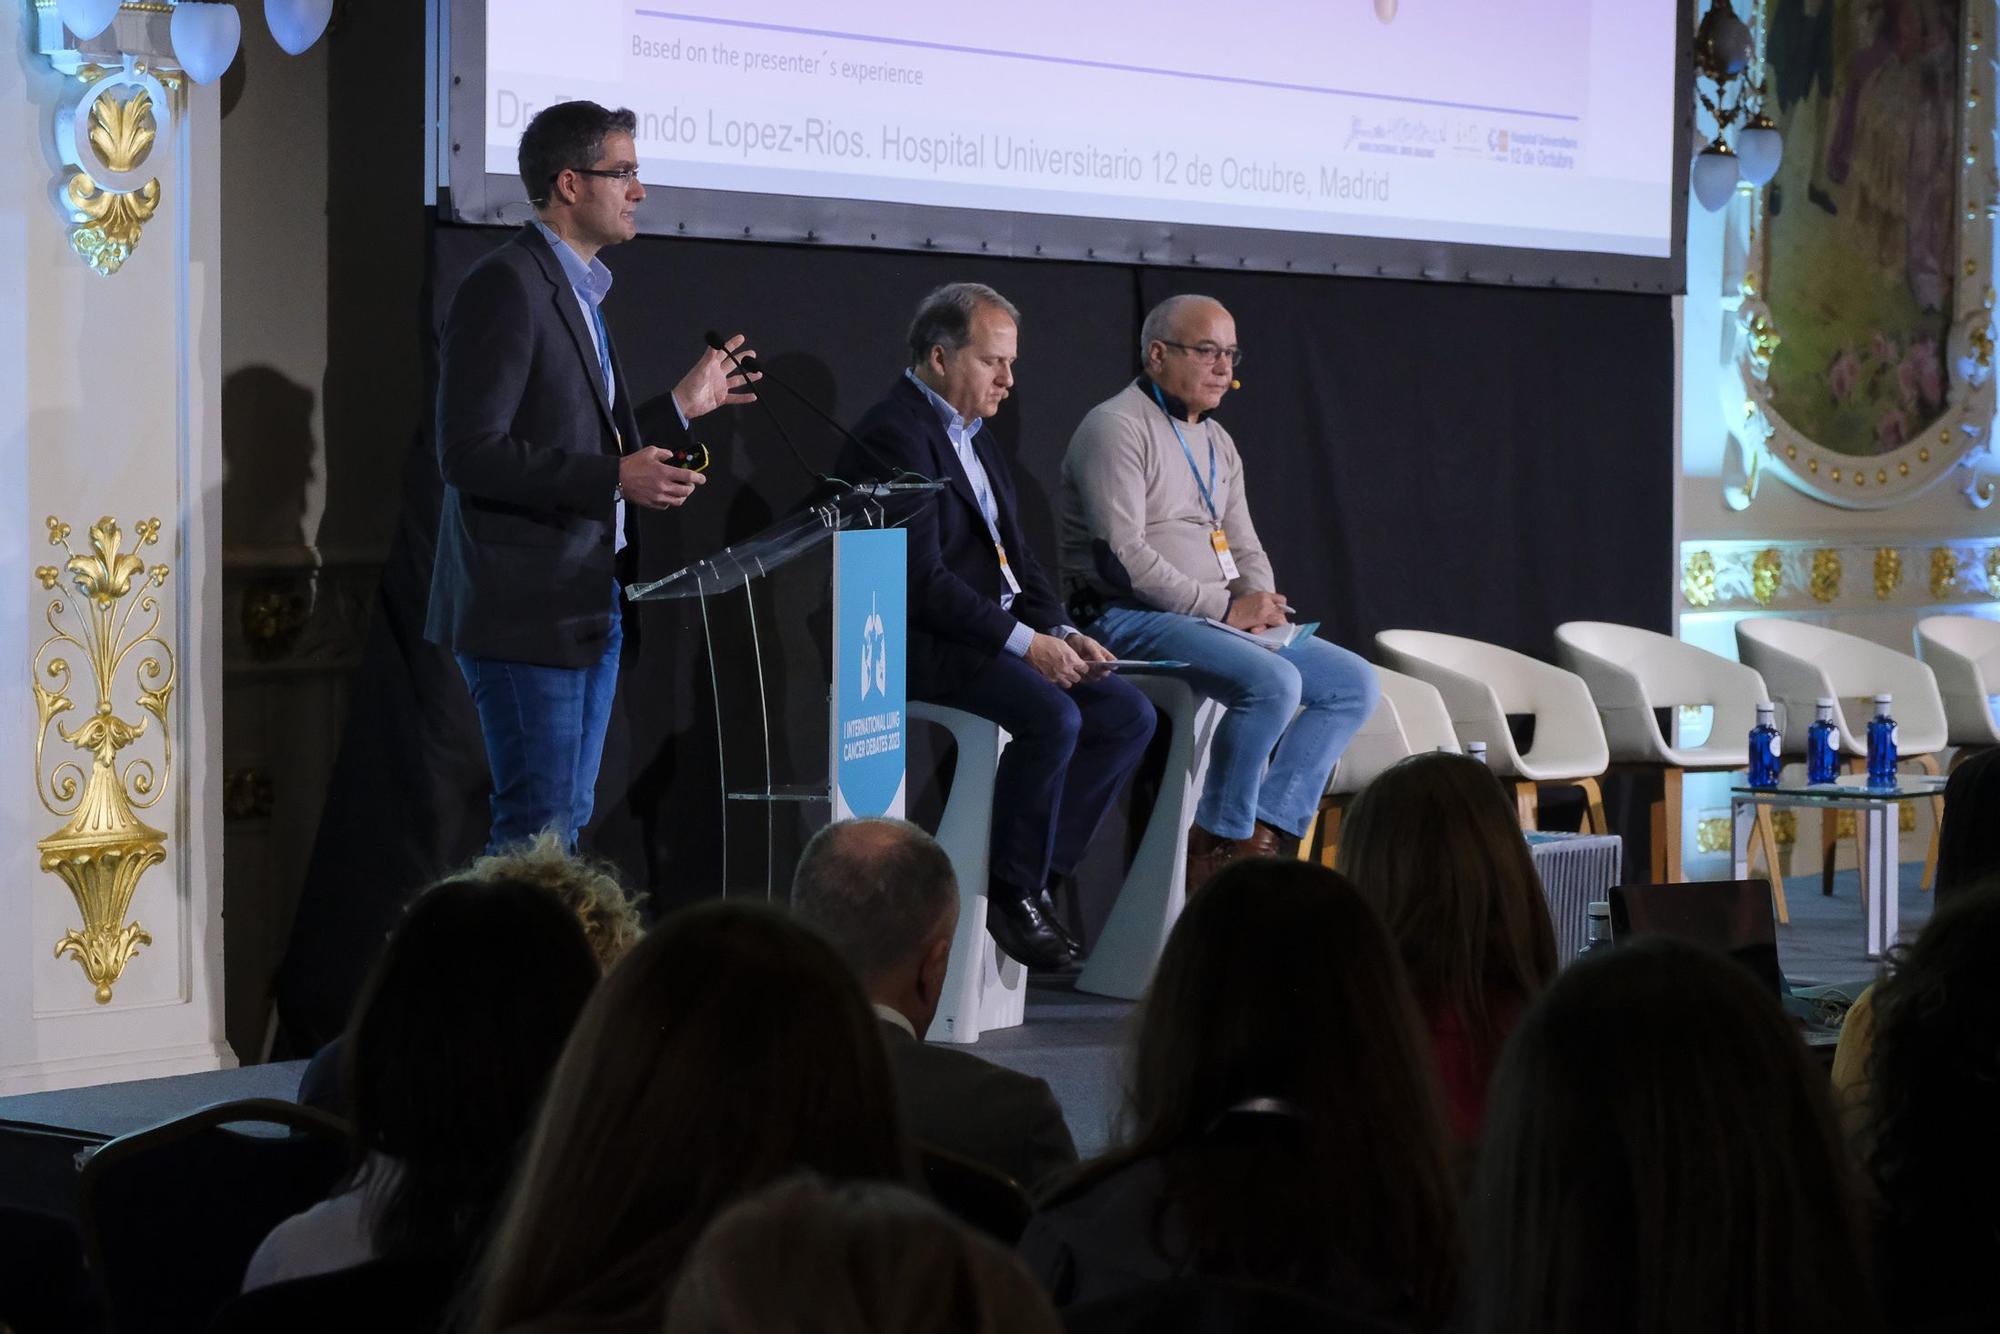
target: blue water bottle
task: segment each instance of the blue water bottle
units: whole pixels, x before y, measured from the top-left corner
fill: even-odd
[[[1774,704],[1762,702],[1756,706],[1756,723],[1748,735],[1748,784],[1754,787],[1773,787],[1778,784],[1780,773],[1780,736],[1774,722]]]
[[[1897,782],[1897,726],[1890,714],[1891,695],[1884,693],[1874,695],[1875,712],[1868,725],[1867,734],[1867,761],[1868,781],[1871,786],[1894,786]]]
[[[1812,784],[1833,783],[1837,777],[1839,764],[1838,729],[1833,719],[1835,701],[1827,696],[1816,700],[1816,718],[1808,729],[1806,757],[1807,765],[1807,781]]]

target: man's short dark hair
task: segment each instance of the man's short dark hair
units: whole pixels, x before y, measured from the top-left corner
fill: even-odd
[[[865,985],[915,961],[956,902],[957,888],[949,857],[937,842],[917,826],[896,818],[870,818],[836,822],[815,833],[801,856],[791,889],[793,914],[830,941]]]
[[[989,305],[998,309],[1018,325],[1020,321],[1019,310],[990,286],[969,282],[957,282],[938,287],[924,297],[911,323],[907,336],[911,367],[919,367],[926,363],[931,347],[939,345],[951,352],[969,343],[971,319],[980,307]]]
[[[594,102],[578,100],[554,104],[535,113],[524,130],[518,148],[518,169],[530,201],[539,207],[548,203],[555,178],[564,170],[592,166],[602,151],[604,139],[613,132],[634,133],[636,114],[629,109],[610,110]]]

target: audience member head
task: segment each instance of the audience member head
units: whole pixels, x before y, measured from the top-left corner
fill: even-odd
[[[1079,1188],[1141,1158],[1164,1158],[1170,1198],[1186,1227],[1193,1271],[1313,1290],[1339,1289],[1430,1324],[1449,1307],[1456,1261],[1456,1191],[1420,1019],[1388,934],[1348,881],[1330,870],[1297,860],[1251,859],[1229,865],[1208,884],[1174,926],[1139,1016],[1128,1102],[1126,1147],[1083,1170]]]
[[[1556,975],[1556,945],[1543,891],[1514,810],[1491,771],[1472,757],[1432,751],[1412,756],[1390,767],[1360,793],[1340,826],[1337,865],[1381,916],[1399,950],[1419,1001],[1428,1011],[1453,1010],[1494,1056],[1501,1036],[1492,1011],[1496,1001],[1527,1002]]]
[[[575,915],[602,970],[606,971],[634,945],[643,933],[639,896],[626,889],[616,868],[608,862],[586,859],[570,852],[559,834],[551,828],[525,844],[478,858],[463,873],[466,878],[510,881],[530,885],[553,895]]]
[[[1914,943],[1898,951],[1896,966],[1873,992],[1873,1042],[1869,1059],[1870,1139],[1865,1156],[1878,1193],[1884,1303],[1899,1325],[1941,1319],[1995,1302],[1992,1274],[2000,1259],[2000,1229],[1992,1224],[1987,1204],[2000,1187],[2000,1149],[1994,1146],[1993,1129],[2000,1121],[2000,989],[1993,984],[1995,960],[2000,960],[2000,877],[1988,877],[1941,904]]]
[[[1847,1167],[1823,1072],[1813,1069],[1794,1024],[1748,969],[1696,946],[1656,936],[1572,964],[1515,1028],[1496,1077],[1470,1210],[1472,1329],[1482,1334],[1686,1334],[1799,1334],[1872,1328]]]
[[[395,1160],[396,1169],[373,1180],[364,1161],[376,1253],[470,1257],[493,1219],[563,1045],[600,974],[576,919],[543,890],[511,881],[462,880],[447,881],[419,895],[401,919],[361,993],[344,1047],[358,1151]]]
[[[1061,1326],[1047,1298],[1017,1258],[904,1188],[872,1182],[830,1187],[804,1177],[770,1187],[725,1210],[703,1233],[686,1260],[667,1315],[666,1334],[1059,1334]]]
[[[2000,749],[1988,749],[1965,760],[1953,770],[1946,784],[1934,888],[1940,905],[1967,885],[2000,874]]]
[[[664,920],[606,977],[580,1019],[560,1061],[490,1257],[478,1328],[491,1331],[542,1323],[657,1328],[682,1259],[700,1230],[721,1210],[746,1193],[804,1168],[836,1180],[901,1177],[905,1150],[877,1022],[841,959],[808,929],[761,905],[716,901],[689,908]]]
[[[793,914],[827,939],[855,973],[871,1000],[892,1007],[908,1018],[918,1035],[926,1033],[938,1006],[958,913],[957,886],[948,856],[928,833],[900,819],[870,818],[835,822],[820,830],[807,844],[795,873],[792,889]]]

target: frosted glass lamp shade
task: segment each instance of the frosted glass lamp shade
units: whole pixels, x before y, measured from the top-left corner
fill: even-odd
[[[101,34],[116,18],[121,0],[57,0],[56,8],[64,25],[80,40],[88,40]]]
[[[1718,211],[1727,203],[1737,184],[1739,177],[1737,156],[1718,140],[1696,156],[1692,172],[1692,189],[1702,207],[1711,212]]]
[[[185,73],[197,83],[212,83],[224,73],[234,58],[240,42],[240,18],[234,5],[213,0],[175,0],[170,25],[170,37],[176,59]]]
[[[1760,114],[1754,117],[1737,135],[1736,151],[1740,173],[1743,180],[1754,187],[1765,186],[1776,174],[1782,162],[1783,143],[1781,135],[1768,119]]]
[[[267,25],[278,45],[290,55],[297,56],[312,46],[324,32],[331,15],[334,0],[265,0],[264,8]]]

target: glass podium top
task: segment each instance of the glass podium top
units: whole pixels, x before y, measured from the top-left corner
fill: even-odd
[[[730,591],[776,570],[830,540],[835,532],[857,528],[896,527],[908,518],[907,501],[943,489],[944,483],[932,481],[902,481],[856,485],[779,521],[745,541],[722,549],[661,579],[627,586],[625,596],[634,601],[706,596]]]
[[[1861,801],[1904,801],[1938,796],[1943,793],[1946,779],[1926,774],[1900,775],[1894,786],[1870,785],[1864,774],[1841,775],[1832,783],[1815,784],[1784,782],[1766,787],[1754,787],[1742,782],[1731,786],[1732,796],[1782,801],[1788,804],[1850,804]]]

